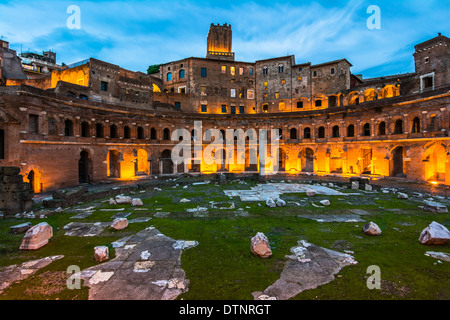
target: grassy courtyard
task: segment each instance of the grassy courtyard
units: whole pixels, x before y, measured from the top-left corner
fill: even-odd
[[[298,300],[355,299],[359,300],[388,299],[450,299],[450,263],[425,256],[425,251],[450,252],[450,245],[436,246],[422,246],[418,240],[421,231],[434,220],[450,229],[450,214],[434,213],[427,212],[420,208],[424,199],[411,197],[407,200],[399,200],[396,194],[390,193],[356,191],[357,195],[324,196],[318,195],[309,198],[303,193],[286,193],[280,197],[288,203],[286,207],[269,208],[262,202],[241,202],[239,197],[230,198],[224,194],[224,190],[241,189],[246,190],[255,185],[253,181],[240,182],[234,181],[224,184],[193,185],[189,179],[162,183],[157,191],[152,187],[136,190],[132,196],[143,199],[145,210],[136,210],[129,205],[111,205],[104,199],[76,205],[46,219],[5,219],[0,221],[0,267],[7,266],[54,255],[64,255],[63,259],[55,261],[28,278],[7,288],[0,299],[41,299],[82,300],[88,298],[88,288],[83,286],[81,290],[70,290],[66,288],[67,266],[76,265],[82,270],[96,264],[93,258],[93,247],[101,245],[110,246],[110,258],[114,257],[112,242],[152,226],[172,239],[197,240],[199,245],[183,252],[181,265],[190,281],[189,290],[178,298],[186,300],[253,300],[253,291],[262,291],[279,279],[291,247],[295,246],[299,240],[305,240],[316,245],[341,252],[345,250],[352,251],[358,264],[343,268],[334,281],[315,289],[302,292],[292,299]],[[72,217],[88,207],[95,207],[94,213],[78,222],[110,222],[118,207],[132,214],[126,218],[151,217],[149,222],[130,224],[127,229],[120,231],[105,230],[97,237],[73,237],[65,236],[64,226],[75,221]],[[48,245],[36,251],[22,251],[18,249],[24,235],[12,235],[9,231],[10,227],[30,220],[34,225],[45,220],[53,227],[54,235]],[[360,218],[377,223],[384,233],[379,237],[365,236],[361,230],[364,222],[318,222],[298,215],[348,215],[355,209],[360,209],[370,213]],[[269,259],[260,259],[250,252],[250,239],[258,232],[263,232],[269,239],[273,254]],[[381,290],[369,290],[366,285],[368,276],[367,269],[371,264],[381,268]],[[197,214],[186,211],[201,206],[209,209],[205,213]],[[319,205],[320,200],[331,200],[331,206],[325,207]],[[339,187],[339,192],[348,193],[355,191]],[[235,209],[220,209],[216,207],[230,207],[233,202]],[[442,204],[450,205],[449,200],[440,200]],[[188,198],[191,202],[179,202]],[[212,208],[211,200],[217,205]]]

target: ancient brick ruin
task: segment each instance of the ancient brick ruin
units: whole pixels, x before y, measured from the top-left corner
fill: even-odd
[[[0,167],[0,213],[5,216],[12,215],[26,211],[30,211],[32,209],[34,192],[30,188],[29,183],[23,182],[23,177],[20,173],[20,168],[16,167]]]

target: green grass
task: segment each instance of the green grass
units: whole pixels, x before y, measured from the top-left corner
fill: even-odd
[[[126,230],[114,231],[105,230],[100,236],[91,238],[65,237],[63,227],[70,222],[79,222],[69,218],[78,213],[76,206],[45,220],[54,228],[54,236],[48,245],[36,251],[25,252],[18,249],[24,235],[10,235],[8,227],[28,221],[24,219],[8,219],[0,221],[0,267],[53,255],[65,255],[63,259],[54,262],[27,279],[8,288],[0,299],[87,299],[88,292],[85,286],[82,290],[63,290],[55,294],[29,293],[29,289],[45,286],[43,279],[47,272],[65,272],[68,266],[77,265],[84,269],[96,264],[92,257],[94,246],[109,245],[114,241],[142,230],[151,225],[173,239],[197,240],[199,245],[183,252],[181,265],[190,281],[189,291],[179,297],[186,300],[215,299],[253,300],[252,292],[264,290],[279,278],[290,249],[303,239],[320,246],[341,251],[345,250],[336,245],[343,239],[359,264],[343,268],[335,280],[318,288],[300,293],[294,299],[450,299],[450,262],[439,263],[434,259],[424,255],[426,251],[450,252],[450,245],[440,246],[423,246],[418,241],[419,234],[430,222],[435,221],[450,227],[450,214],[433,214],[418,208],[421,202],[413,200],[399,200],[394,195],[381,193],[369,194],[360,192],[361,196],[317,196],[309,199],[303,194],[286,194],[281,197],[289,203],[287,207],[270,209],[263,203],[243,203],[237,198],[229,199],[222,191],[229,189],[248,189],[256,183],[243,184],[233,183],[216,186],[214,184],[174,188],[169,184],[162,187],[162,191],[149,190],[145,193],[131,195],[143,198],[146,211],[135,211],[125,204],[125,212],[132,212],[128,219],[144,216],[153,217],[148,223],[130,224]],[[361,230],[363,223],[322,223],[298,217],[303,214],[349,214],[351,209],[363,209],[372,214],[361,218],[377,223],[383,231],[380,237],[364,236]],[[273,253],[269,259],[260,259],[250,252],[250,239],[258,232],[263,232],[269,238]],[[118,211],[100,211],[100,209],[117,209],[101,199],[81,206],[97,206],[93,214],[80,222],[112,221],[111,217]],[[195,218],[185,210],[199,206],[208,207],[210,201],[227,203],[233,201],[236,206],[236,210],[209,210],[207,217]],[[382,290],[369,290],[366,285],[368,275],[367,268],[375,264],[381,268]],[[324,199],[329,199],[332,205],[324,208],[312,206]],[[161,212],[171,212],[167,218],[155,218],[156,208],[162,208]],[[250,214],[246,217],[236,216],[237,208],[242,208]],[[181,198],[193,198],[191,203],[178,203]],[[41,222],[38,218],[33,224]],[[300,208],[294,202],[301,203]]]

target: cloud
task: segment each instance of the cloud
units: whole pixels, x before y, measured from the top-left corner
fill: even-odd
[[[79,0],[75,1],[35,0],[25,1],[12,0],[0,3],[0,28],[15,49],[28,48],[38,51],[50,49],[57,51],[58,60],[67,64],[91,57],[107,61],[129,69],[145,71],[148,65],[181,59],[193,56],[202,57],[206,56],[206,38],[210,23],[230,23],[233,28],[233,46],[237,59],[243,61],[253,61],[295,53],[297,62],[320,63],[345,57],[354,65],[353,73],[363,73],[367,77],[407,72],[413,72],[413,44],[429,39],[448,26],[448,12],[442,9],[441,1],[397,1],[377,0],[381,10],[382,30],[370,30],[366,28],[367,8],[374,1],[368,0],[268,1],[264,0],[254,1],[205,1],[160,1],[126,0],[106,1]],[[70,30],[66,29],[67,6],[77,4],[81,9],[81,30]]]

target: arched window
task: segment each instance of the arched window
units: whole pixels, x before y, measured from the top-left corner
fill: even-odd
[[[318,138],[322,139],[325,138],[325,128],[323,127],[319,127],[318,132]]]
[[[67,119],[66,119],[64,123],[65,124],[64,131],[64,135],[67,136],[73,136],[73,122],[71,120]]]
[[[394,134],[403,134],[403,121],[399,119],[395,122]]]
[[[179,73],[179,78],[181,79],[185,78],[185,70],[180,70]]]
[[[81,126],[81,136],[84,137],[89,137],[89,135],[90,127],[88,122],[83,122]]]
[[[331,74],[334,75],[335,73],[335,68],[331,68]]]
[[[278,71],[279,73],[283,73],[284,71],[284,67],[281,63],[278,67]]]
[[[297,139],[297,130],[296,128],[292,128],[291,130],[290,128],[290,139]]]
[[[368,123],[364,124],[363,129],[363,136],[371,136],[371,130],[370,125],[371,124]]]
[[[111,125],[110,130],[110,138],[114,139],[118,138],[117,127],[116,125]]]
[[[151,128],[151,140],[156,140],[157,138],[157,133],[155,128]]]
[[[347,128],[347,137],[354,137],[355,135],[355,128],[353,124],[350,124]]]
[[[311,129],[308,127],[304,129],[304,139],[311,139]]]
[[[417,117],[416,116],[413,120],[412,129],[412,133],[420,133],[420,119]]]
[[[137,130],[137,139],[145,139],[144,133],[144,129],[142,127],[138,127]]]
[[[163,140],[170,140],[170,131],[167,127],[165,130],[164,128],[163,135]]]
[[[125,126],[124,129],[124,139],[131,139],[131,131],[129,127],[127,126]]]
[[[340,137],[339,126],[334,126],[332,130],[332,134],[333,138],[338,138]]]
[[[167,74],[167,81],[172,81],[172,73],[170,72],[168,73]]]
[[[378,134],[379,136],[383,136],[386,135],[386,125],[384,121],[383,121],[379,123],[378,128]]]
[[[57,135],[58,133],[58,127],[57,122],[54,118],[50,118],[48,121],[48,134],[51,135]]]
[[[96,125],[96,137],[98,138],[102,138],[104,137],[103,132],[103,125],[99,123],[97,124]]]

